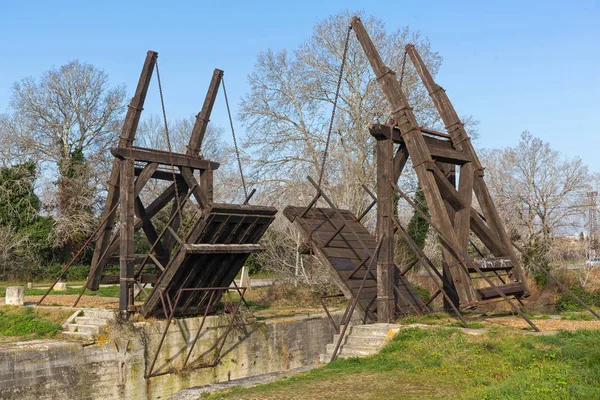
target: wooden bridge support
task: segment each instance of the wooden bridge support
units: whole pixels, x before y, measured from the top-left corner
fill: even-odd
[[[351,25],[375,73],[377,81],[391,108],[391,117],[387,125],[373,125],[370,133],[377,138],[378,196],[379,202],[377,235],[384,238],[389,229],[383,222],[393,200],[382,183],[386,177],[393,175],[389,182],[394,186],[405,162],[409,156],[424,194],[432,222],[442,239],[442,263],[445,289],[454,306],[465,308],[477,307],[478,302],[500,297],[514,296],[518,299],[527,294],[527,287],[520,265],[483,178],[483,169],[463,125],[443,89],[437,85],[413,46],[406,46],[406,51],[413,63],[444,123],[448,134],[422,128],[418,123],[399,82],[391,69],[385,65],[359,18],[351,19]],[[471,230],[476,234],[493,255],[510,261],[510,268],[499,267],[486,268],[485,273],[495,274],[488,276],[479,276],[491,287],[478,287],[472,274],[483,272],[468,255],[469,237]],[[388,241],[384,241],[379,264],[381,272],[390,256],[384,251]],[[382,280],[378,285],[378,301],[383,299],[388,285]],[[474,193],[481,208],[481,214],[471,207]],[[391,157],[393,142],[400,145],[395,158]],[[458,187],[456,180],[457,166],[461,169]],[[391,279],[382,272],[381,279]],[[500,281],[498,287],[490,278]],[[385,139],[390,142],[387,147],[383,144]],[[446,299],[446,309],[451,308]]]
[[[393,189],[388,183],[393,175],[393,160],[392,156],[393,146],[391,134],[387,138],[383,137],[377,138],[376,147],[377,169],[377,197],[378,201],[377,212],[376,238],[381,244],[377,261],[377,321],[387,323],[392,321],[395,315],[394,278],[397,273],[394,262],[394,226],[392,221],[394,205]]]
[[[110,177],[107,199],[101,220],[103,224],[99,229],[100,233],[95,246],[87,288],[96,291],[103,279],[117,280],[120,284],[120,310],[123,317],[134,311],[134,288],[136,277],[144,275],[135,271],[135,265],[139,263],[140,255],[134,254],[134,236],[136,231],[142,229],[155,254],[148,254],[155,267],[154,282],[171,258],[171,253],[179,240],[178,233],[181,220],[179,203],[173,202],[167,235],[159,236],[152,220],[155,215],[175,199],[183,198],[190,189],[200,208],[207,209],[213,205],[213,170],[218,168],[219,164],[202,158],[199,154],[222,77],[223,71],[215,69],[203,106],[196,119],[185,155],[133,146],[134,140],[158,54],[153,51],[148,51],[134,96],[130,102],[118,146],[110,150],[115,157]],[[145,208],[140,195],[141,191],[151,178],[174,182]],[[106,264],[115,261],[117,253],[120,272],[118,277],[103,275]],[[119,226],[115,229],[117,210],[119,210]],[[195,175],[195,171],[199,171],[199,181]]]
[[[120,161],[115,158],[113,162],[111,173],[108,185],[108,191],[106,203],[101,218],[104,223],[95,247],[92,259],[91,270],[94,275],[90,281],[88,288],[92,290],[97,290],[99,286],[103,270],[104,263],[102,259],[106,254],[111,236],[114,227],[115,213],[115,208],[119,201],[119,189]],[[124,148],[133,143],[143,108],[147,92],[151,79],[158,53],[153,51],[148,51],[141,73],[135,93],[129,105],[118,146]]]

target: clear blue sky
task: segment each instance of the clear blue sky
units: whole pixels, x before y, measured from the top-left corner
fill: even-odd
[[[130,94],[135,87],[146,50],[158,50],[168,114],[172,119],[196,114],[201,106],[214,67],[224,69],[230,98],[235,112],[241,96],[248,90],[246,77],[252,70],[256,54],[265,49],[292,49],[309,37],[316,21],[344,9],[363,10],[384,20],[390,29],[406,25],[428,37],[433,47],[445,58],[437,81],[445,87],[459,114],[470,114],[480,121],[480,147],[499,147],[516,144],[522,130],[529,130],[570,156],[579,156],[596,172],[600,172],[600,2],[596,0],[554,1],[372,1],[223,1],[219,2],[181,1],[93,1],[35,1],[21,2],[4,0],[0,12],[0,112],[7,108],[12,83],[26,76],[37,76],[53,65],[58,66],[76,58],[108,71],[113,83],[125,83]],[[228,127],[222,97],[218,100],[212,119],[217,125]],[[157,89],[152,86],[145,111],[159,112]],[[243,130],[238,122],[238,132],[243,135]]]

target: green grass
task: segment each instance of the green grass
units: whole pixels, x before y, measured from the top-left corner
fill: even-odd
[[[56,315],[44,315],[44,312],[30,307],[20,307],[2,306],[0,309],[0,337],[24,337],[33,338],[52,337],[62,330],[61,324],[53,320]]]
[[[88,296],[116,297],[118,297],[119,293],[119,285],[102,287],[101,287],[96,291],[86,290],[85,295]],[[51,291],[50,294],[61,295],[78,295],[81,291],[83,287],[76,288],[68,287],[67,291]],[[35,288],[29,289],[25,286],[25,296],[29,296],[44,295],[47,291],[47,289],[43,289]],[[0,287],[0,297],[4,297],[6,293],[6,287]]]
[[[441,328],[433,330],[408,329],[402,331],[377,355],[360,359],[339,360],[320,368],[271,383],[250,388],[237,388],[208,395],[208,399],[326,399],[349,398],[382,399],[428,399],[432,398],[463,399],[600,399],[600,331],[588,331],[562,332],[553,336],[533,336],[506,329],[489,329],[486,334],[475,336],[467,335],[456,329]]]

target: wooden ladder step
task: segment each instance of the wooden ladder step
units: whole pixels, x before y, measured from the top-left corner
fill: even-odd
[[[261,250],[262,246],[258,244],[185,244],[185,249],[187,253],[192,254],[248,254],[257,252]]]
[[[505,271],[509,271],[513,269],[513,265],[509,257],[498,257],[496,258],[486,258],[475,260],[479,269],[483,272]],[[478,273],[474,268],[470,268],[467,270],[471,273]]]
[[[514,296],[519,297],[523,295],[525,291],[525,284],[522,282],[514,282],[506,284],[496,286],[504,295],[509,296]],[[502,297],[493,287],[486,287],[477,289],[480,295],[482,300],[487,300]]]

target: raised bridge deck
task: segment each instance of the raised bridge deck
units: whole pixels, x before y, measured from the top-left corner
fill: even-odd
[[[186,238],[178,246],[174,255],[158,278],[156,283],[140,309],[143,316],[164,316],[160,292],[173,302],[181,289],[195,289],[202,288],[229,287],[250,254],[260,249],[258,242],[274,219],[277,211],[274,207],[222,204],[214,204],[211,208],[205,211],[202,217],[195,221]],[[182,291],[178,303],[175,315],[187,315],[201,312],[210,299],[210,291]],[[225,291],[215,291],[213,303],[217,302]]]
[[[335,210],[328,208],[312,208],[301,218],[305,208],[289,206],[284,211],[285,216],[299,227],[307,240],[312,242],[314,254],[329,268],[331,275],[347,298],[356,296],[364,276],[370,255],[376,250],[376,239],[356,218],[349,210],[338,210],[345,221],[340,221]],[[412,314],[428,312],[415,289],[404,276],[400,276],[397,267],[394,274],[396,311],[399,314]],[[372,275],[367,276],[366,282],[360,295],[358,305],[362,313],[370,320],[375,320],[377,291],[376,270],[372,269]],[[337,235],[330,239],[344,223],[346,224]],[[365,264],[352,275],[354,270],[363,263]]]

